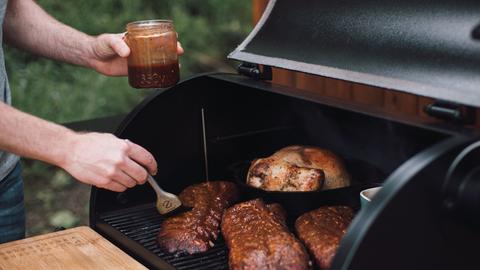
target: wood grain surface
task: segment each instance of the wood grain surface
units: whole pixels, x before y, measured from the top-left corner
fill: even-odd
[[[86,269],[145,270],[145,267],[115,246],[100,235],[88,227],[84,226],[66,230],[2,244],[0,246],[0,270],[34,269],[39,270],[50,270],[65,269],[69,270]]]

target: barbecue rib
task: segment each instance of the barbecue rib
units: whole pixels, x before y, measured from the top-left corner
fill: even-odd
[[[168,218],[163,222],[156,240],[160,246],[169,252],[186,252],[190,254],[206,251],[213,246],[213,242],[217,239],[219,232],[221,220],[224,210],[238,200],[238,191],[236,187],[232,182],[219,181],[207,182],[190,186],[183,190],[179,196],[182,204],[188,207],[193,207],[192,210],[173,217]]]
[[[247,184],[261,189],[272,191],[312,191],[322,189],[331,189],[343,187],[350,185],[350,177],[346,170],[342,161],[333,153],[327,150],[314,147],[298,146],[288,146],[276,152],[271,156],[254,160],[248,171],[247,180]]]
[[[259,199],[249,201],[237,204],[226,211],[223,217],[222,224],[222,232],[229,249],[229,270],[246,269],[282,269],[286,270],[291,269],[310,269],[311,262],[309,260],[308,254],[302,244],[289,232],[285,223],[286,214],[278,204],[266,205]]]
[[[338,247],[342,238],[345,234],[348,226],[353,218],[353,213],[352,209],[346,206],[326,206],[304,214],[297,219],[295,223],[295,226],[298,236],[307,247],[310,252],[315,258],[317,264],[322,270],[329,269]]]

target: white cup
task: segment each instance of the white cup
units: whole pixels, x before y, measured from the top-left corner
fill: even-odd
[[[373,198],[376,194],[381,188],[381,186],[377,187],[375,187],[363,190],[360,193],[360,197],[361,207],[365,207]]]

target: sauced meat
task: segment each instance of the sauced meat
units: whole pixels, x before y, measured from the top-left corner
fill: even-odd
[[[295,145],[283,148],[279,150],[269,157],[256,159],[252,163],[249,169],[247,177],[247,184],[262,189],[272,191],[313,191],[323,189],[332,189],[344,187],[350,185],[350,177],[342,160],[332,152],[322,148]]]
[[[293,269],[297,270],[306,269],[310,269],[310,264],[308,254],[303,246],[288,229],[285,223],[286,214],[278,204],[269,205],[265,205],[262,200],[258,199],[237,204],[226,211],[223,217],[222,224],[222,233],[225,239],[229,249],[229,267],[231,270],[244,269]]]
[[[186,252],[190,254],[207,251],[212,245],[217,238],[219,233],[221,219],[225,209],[237,201],[239,196],[237,188],[232,182],[220,181],[213,182],[207,182],[190,186],[183,190],[179,196],[182,204],[193,209],[189,211],[173,217],[168,218],[163,222],[157,237],[158,244],[163,248],[169,252]]]
[[[316,262],[320,269],[329,269],[342,238],[345,234],[349,225],[353,218],[353,213],[352,209],[346,206],[326,206],[304,214],[297,219],[295,223],[295,226],[298,236],[307,247],[310,252],[315,258]]]

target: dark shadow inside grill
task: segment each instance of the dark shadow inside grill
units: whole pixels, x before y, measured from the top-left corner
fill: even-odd
[[[287,211],[292,220],[305,211],[327,204],[347,204],[358,209],[358,192],[363,188],[379,184],[401,164],[420,151],[450,136],[449,132],[403,119],[392,120],[363,108],[362,114],[353,107],[348,108],[332,101],[304,96],[293,96],[284,88],[276,88],[260,82],[252,83],[235,76],[201,76],[181,83],[168,91],[158,94],[140,104],[123,122],[117,133],[118,137],[127,138],[143,146],[153,153],[159,165],[156,179],[164,189],[177,194],[186,187],[205,180],[200,109],[205,108],[210,180],[233,180],[243,178],[244,170],[232,171],[232,165],[270,155],[282,147],[295,144],[312,145],[328,149],[343,157],[355,183],[349,188],[313,193],[290,198]],[[227,269],[227,251],[222,240],[218,241],[213,249],[205,253],[194,255],[176,255],[165,253],[156,246],[155,238],[162,220],[154,208],[155,195],[148,185],[143,185],[120,194],[100,189],[93,189],[91,203],[91,226],[150,268],[167,268],[172,266],[178,269]],[[284,199],[268,195],[247,192],[243,199],[259,196],[268,201],[276,201]]]

